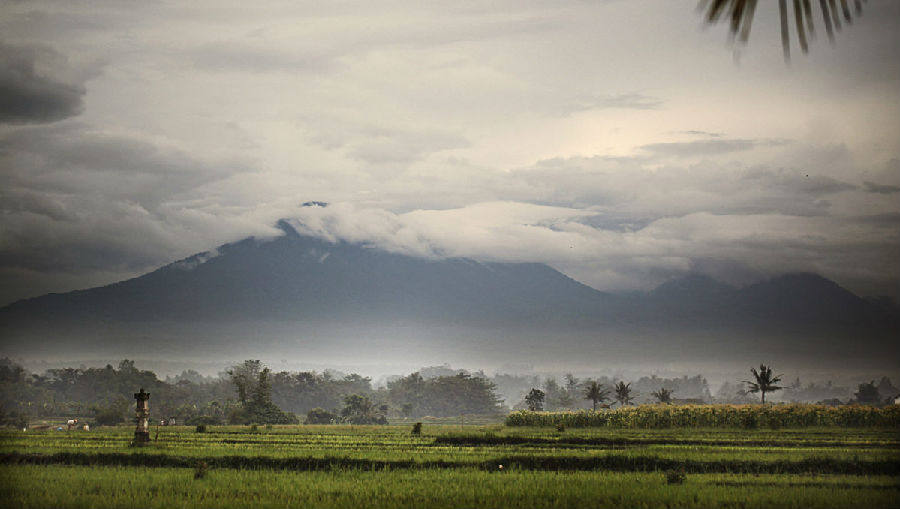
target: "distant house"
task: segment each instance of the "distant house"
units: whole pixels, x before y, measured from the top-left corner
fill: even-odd
[[[893,398],[893,404],[898,405],[900,405],[900,394],[899,394]]]

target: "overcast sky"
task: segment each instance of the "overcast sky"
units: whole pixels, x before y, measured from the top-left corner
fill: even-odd
[[[3,2],[0,14],[0,302],[114,282],[245,236],[276,236],[275,220],[288,217],[307,231],[426,256],[468,256],[482,260],[543,261],[601,290],[647,289],[677,275],[699,270],[737,285],[791,270],[818,272],[863,295],[900,293],[900,1],[876,0],[829,45],[821,30],[807,57],[795,50],[790,66],[782,60],[776,3],[760,1],[749,46],[734,51],[724,25],[704,26],[694,0],[406,2],[115,2],[66,0]],[[311,199],[332,204],[326,208],[300,206]]]

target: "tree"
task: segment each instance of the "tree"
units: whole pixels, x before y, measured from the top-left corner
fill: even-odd
[[[636,395],[632,395],[631,383],[626,383],[623,381],[619,381],[615,386],[615,399],[621,406],[625,406],[631,404],[633,400]]]
[[[352,424],[387,424],[386,416],[383,414],[387,407],[377,408],[368,397],[357,394],[351,394],[344,398],[345,407],[341,410],[341,416],[345,422]]]
[[[871,382],[859,384],[858,387],[858,392],[854,393],[854,395],[858,403],[862,405],[877,405],[881,403],[881,397],[873,379]]]
[[[596,411],[598,403],[603,403],[608,399],[609,391],[601,384],[596,381],[588,381],[584,390],[585,399],[591,400],[593,404],[593,410]]]
[[[571,407],[574,402],[572,397],[569,392],[561,387],[554,378],[547,378],[544,383],[542,389],[545,395],[545,408],[552,411],[562,409],[567,409]]]
[[[499,403],[495,393],[495,385],[489,380],[481,376],[474,376],[464,373],[425,379],[417,372],[406,377],[402,377],[387,384],[388,391],[387,398],[393,407],[400,409],[405,417],[429,415],[436,416],[446,416],[466,414],[492,414],[497,412]]]
[[[545,393],[538,389],[532,388],[530,392],[525,396],[525,401],[530,411],[542,411],[544,403],[545,397]]]
[[[238,393],[240,408],[232,408],[229,413],[228,421],[232,423],[289,424],[298,422],[296,417],[281,410],[272,400],[272,392],[271,371],[268,367],[264,367],[259,360],[247,360],[242,364],[231,368],[227,372]]]
[[[127,421],[130,406],[128,400],[120,397],[104,405],[99,405],[94,408],[94,419],[97,425],[113,426]]]
[[[307,414],[304,424],[331,424],[337,421],[338,416],[333,413],[318,407],[317,407],[310,410]]]
[[[248,397],[253,390],[255,382],[258,380],[262,366],[260,360],[246,360],[240,365],[234,366],[226,371],[229,376],[237,391],[239,401],[243,404],[247,403]]]
[[[570,373],[569,373],[564,376],[565,384],[565,389],[568,395],[570,400],[574,403],[578,396],[578,390],[581,385],[580,380]]]
[[[747,384],[749,393],[761,393],[761,402],[765,404],[765,393],[783,389],[775,384],[781,381],[781,375],[774,376],[771,367],[761,364],[758,371],[754,368],[750,368],[755,381],[744,381],[743,383]]]
[[[733,38],[743,44],[748,42],[756,6],[758,0],[701,0],[700,6],[706,10],[704,17],[708,23],[715,23],[722,20],[725,13],[730,25],[730,31]],[[808,53],[808,38],[815,38],[814,10],[811,0],[793,0],[793,16],[799,45],[803,53]],[[819,9],[828,38],[833,43],[835,30],[840,31],[842,26],[841,16],[847,25],[852,24],[853,16],[847,0],[840,0],[840,15],[836,0],[818,0]],[[781,39],[785,61],[790,60],[790,26],[787,0],[779,0],[779,7],[781,26]],[[858,18],[862,12],[861,0],[854,0],[855,14]]]
[[[660,388],[659,390],[651,393],[651,395],[655,397],[658,401],[658,402],[663,404],[667,404],[671,403],[672,395],[672,391],[665,388]]]

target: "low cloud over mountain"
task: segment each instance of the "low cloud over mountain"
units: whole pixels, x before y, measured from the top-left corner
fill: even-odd
[[[440,352],[454,352],[455,360],[505,357],[539,363],[541,353],[553,348],[558,359],[621,359],[664,362],[695,362],[702,351],[705,362],[750,360],[761,352],[797,363],[836,362],[878,363],[889,357],[873,356],[871,351],[894,352],[898,321],[895,307],[863,300],[830,281],[812,274],[785,275],[739,288],[698,275],[672,280],[648,293],[609,294],[584,285],[543,264],[480,262],[471,259],[386,251],[370,242],[352,242],[302,234],[291,222],[281,221],[281,235],[267,239],[249,238],[189,257],[138,278],[99,288],[21,301],[0,310],[5,354],[108,355],[165,352],[191,356],[236,355],[255,348],[260,356],[297,355],[328,362],[347,349],[394,359],[404,349],[424,360]],[[331,207],[307,207],[320,212]]]

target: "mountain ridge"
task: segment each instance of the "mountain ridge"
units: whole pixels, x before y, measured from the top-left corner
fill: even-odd
[[[332,241],[301,234],[286,223],[278,223],[285,234],[268,240],[250,237],[178,260],[138,277],[100,287],[21,300],[0,309],[0,336],[6,352],[36,348],[64,351],[75,343],[87,348],[128,350],[148,341],[169,349],[187,349],[189,344],[219,349],[248,347],[247,336],[276,349],[287,343],[320,350],[322,342],[339,343],[352,350],[362,343],[387,344],[401,352],[405,347],[401,339],[452,350],[463,344],[472,351],[508,346],[528,352],[554,347],[567,355],[602,344],[609,350],[641,358],[729,348],[714,338],[765,338],[765,349],[798,353],[805,349],[821,348],[823,338],[838,338],[826,348],[841,350],[852,340],[883,350],[896,349],[897,312],[862,298],[821,276],[808,273],[784,274],[737,289],[698,273],[675,278],[646,293],[625,295],[603,292],[579,282],[545,264],[484,262],[463,258],[421,258],[345,241]],[[641,354],[641,347],[657,351]]]

